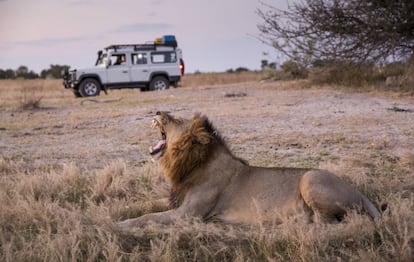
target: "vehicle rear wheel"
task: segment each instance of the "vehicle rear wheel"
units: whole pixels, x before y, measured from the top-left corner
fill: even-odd
[[[165,90],[169,88],[169,81],[163,76],[158,76],[154,78],[153,78],[151,82],[150,81],[149,89],[152,90]]]
[[[87,78],[82,81],[79,87],[79,92],[83,97],[94,96],[98,96],[100,92],[101,88],[100,83],[95,79],[91,78]]]

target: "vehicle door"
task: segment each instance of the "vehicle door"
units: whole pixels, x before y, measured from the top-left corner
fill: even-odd
[[[131,68],[130,74],[131,72],[131,81],[134,82],[148,82],[150,74],[149,69],[148,60],[148,56],[147,52],[137,52],[139,53],[135,53],[131,54],[131,59],[132,63]]]
[[[108,65],[107,71],[108,83],[113,83],[111,84],[120,83],[126,83],[130,82],[130,67],[128,62],[128,58],[126,54],[112,54],[110,58],[111,61],[109,67]]]

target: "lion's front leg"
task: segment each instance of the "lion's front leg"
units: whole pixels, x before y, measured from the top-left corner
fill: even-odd
[[[206,188],[200,187],[189,191],[186,196],[182,204],[179,208],[162,212],[146,214],[140,217],[119,222],[115,224],[115,230],[122,233],[133,234],[137,234],[139,230],[151,222],[159,224],[171,224],[180,219],[188,217],[197,217],[202,218],[206,216],[212,209],[215,206],[218,195],[218,189],[213,187],[213,189],[209,183]]]

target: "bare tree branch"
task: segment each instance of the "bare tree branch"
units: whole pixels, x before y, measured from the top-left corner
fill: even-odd
[[[262,8],[257,10],[258,15],[262,18],[262,23],[257,26],[260,32],[259,38],[265,43],[274,47],[289,58],[307,65],[317,60],[336,60],[358,62],[374,62],[385,61],[391,57],[397,60],[409,57],[414,49],[414,0],[303,0],[302,2],[291,4],[287,10],[282,10],[262,2]]]

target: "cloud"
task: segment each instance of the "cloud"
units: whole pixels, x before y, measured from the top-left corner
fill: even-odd
[[[133,24],[123,25],[111,31],[114,33],[126,33],[137,32],[141,32],[146,31],[144,32],[153,31],[168,30],[174,27],[172,24],[162,23],[135,23],[137,24]]]
[[[165,31],[169,30],[175,27],[171,24],[163,23],[136,23],[134,24],[130,24],[122,25],[114,29],[108,31],[85,36],[86,35],[81,35],[69,37],[54,37],[44,38],[29,40],[6,42],[0,43],[0,48],[5,49],[9,49],[14,46],[25,47],[46,47],[57,46],[63,44],[99,40],[105,37],[103,36],[108,33],[128,33],[160,31]],[[1,1],[5,1],[7,0],[0,0]]]
[[[12,44],[18,45],[22,45],[41,46],[54,45],[58,44],[69,43],[84,40],[82,37],[71,37],[69,38],[46,38],[33,40],[25,41],[21,41],[15,42]]]
[[[14,47],[12,46],[27,47],[29,46],[34,47],[49,47],[64,44],[80,42],[87,41],[96,40],[102,38],[99,36],[76,36],[72,37],[52,38],[45,38],[23,41],[5,42],[0,45],[0,48],[8,49]]]
[[[96,3],[93,3],[97,1],[89,0],[90,1],[82,0],[72,0],[67,3],[67,4],[71,6],[79,6],[92,5]]]
[[[0,48],[4,50],[9,49],[16,46],[23,47],[47,47],[56,46],[64,44],[81,42],[99,40],[103,38],[105,34],[110,33],[134,33],[158,31],[166,31],[175,27],[171,24],[165,23],[136,23],[134,24],[130,24],[122,25],[114,29],[110,30],[106,32],[97,33],[92,35],[90,34],[86,36],[85,35],[81,35],[69,37],[54,37],[44,38],[29,40],[6,42],[0,43]],[[0,0],[0,1],[8,1],[6,0]]]
[[[158,6],[164,3],[166,1],[162,0],[155,0],[151,1],[151,4],[157,6]]]

